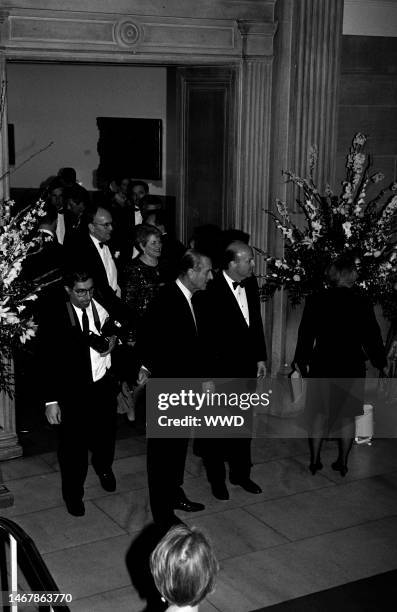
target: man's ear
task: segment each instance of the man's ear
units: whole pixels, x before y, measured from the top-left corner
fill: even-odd
[[[68,295],[70,296],[71,294],[71,290],[68,286],[64,285],[64,288]]]

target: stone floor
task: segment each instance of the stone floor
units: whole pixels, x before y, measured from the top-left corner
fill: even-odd
[[[343,479],[329,467],[335,455],[334,442],[326,442],[323,454],[324,470],[312,477],[307,468],[307,451],[305,440],[254,440],[254,465],[251,476],[264,488],[261,495],[253,496],[234,486],[230,486],[231,500],[222,503],[212,497],[199,459],[189,454],[184,489],[190,498],[206,503],[206,509],[194,515],[179,514],[183,520],[206,531],[214,542],[221,568],[216,590],[200,608],[201,612],[244,612],[397,568],[397,440],[378,439],[371,445],[353,446],[348,475]],[[110,494],[103,492],[90,466],[86,487],[86,516],[79,518],[70,517],[62,504],[56,455],[53,451],[1,463],[4,481],[15,497],[14,506],[3,510],[1,514],[14,520],[33,538],[61,591],[73,594],[71,610],[83,612],[141,612],[146,605],[132,585],[126,566],[126,554],[132,542],[151,521],[147,497],[145,466],[145,439],[141,436],[131,434],[126,438],[118,440],[114,469],[118,483],[117,493]]]

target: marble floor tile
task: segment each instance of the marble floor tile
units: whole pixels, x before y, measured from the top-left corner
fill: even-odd
[[[145,455],[137,455],[116,460],[113,464],[113,469],[117,483],[117,492],[123,492],[144,488],[147,484],[146,459]],[[85,487],[85,498],[88,499],[106,494],[100,485],[98,477],[91,466],[89,466]]]
[[[125,561],[125,556],[129,547],[131,539],[130,535],[122,535],[87,544],[77,546],[60,551],[44,554],[43,558],[62,593],[72,593],[73,598],[89,597],[107,591],[111,591],[132,585],[130,580]]]
[[[221,571],[215,593],[209,596],[210,601],[223,612],[245,612],[291,599],[372,575],[397,567],[397,517],[376,521],[334,533],[324,535],[225,560],[221,562]]]
[[[184,484],[184,489],[189,499],[203,503],[206,507],[204,511],[197,513],[197,516],[210,513],[257,503],[264,500],[287,496],[302,491],[325,487],[334,487],[334,483],[320,475],[315,479],[301,463],[294,459],[283,459],[255,465],[251,471],[251,478],[262,487],[263,492],[256,496],[245,491],[240,487],[226,483],[230,494],[230,500],[225,502],[215,499],[212,495],[209,484],[204,477],[196,478],[186,478]],[[187,518],[187,513],[178,512],[178,516]]]
[[[331,463],[335,461],[337,456],[337,446],[335,441],[328,441],[323,447],[321,454],[321,460],[324,465],[324,469],[321,473],[327,478],[338,484],[342,482],[365,478],[397,470],[397,440],[391,440],[375,439],[371,446],[364,444],[361,445],[353,444],[348,463],[349,470],[346,476],[342,479],[339,473],[332,470]],[[295,458],[303,464],[308,462],[307,456],[302,455]]]
[[[286,537],[291,540],[302,539],[319,534],[342,529],[368,521],[372,521],[387,516],[397,514],[397,472],[380,477],[351,482],[339,487],[329,487],[248,506],[246,510]]]
[[[133,587],[131,586],[109,591],[88,597],[75,600],[70,607],[72,612],[110,612],[139,612],[144,609],[146,603],[138,595]]]
[[[60,477],[58,472],[52,472],[51,473],[8,481],[7,486],[14,497],[14,504],[12,507],[3,509],[2,514],[11,518],[15,516],[42,510],[61,505],[62,503]]]
[[[240,555],[278,545],[288,541],[287,539],[277,533],[272,529],[266,526],[243,509],[238,508],[199,517],[197,516],[184,521],[188,524],[194,526],[204,531],[210,538],[214,545],[217,557],[219,560]]]
[[[30,457],[23,457],[1,462],[1,468],[3,481],[6,482],[11,480],[50,473],[54,471],[46,461],[45,462],[41,456],[34,456]]]
[[[291,438],[278,439],[272,438],[267,439],[263,438],[254,438],[252,442],[252,459],[254,464],[268,461],[272,461],[276,459],[292,457],[296,455],[304,453],[307,449],[307,442],[306,440]]]
[[[121,528],[131,533],[139,531],[152,522],[147,489],[142,489],[118,494],[117,493],[92,499],[93,503],[116,522]]]
[[[86,513],[84,517],[73,517],[68,513],[63,505],[58,507],[22,515],[16,518],[18,525],[22,527],[34,541],[40,553],[42,554],[64,549],[86,543],[125,534],[125,531],[95,505],[90,502],[85,503]]]

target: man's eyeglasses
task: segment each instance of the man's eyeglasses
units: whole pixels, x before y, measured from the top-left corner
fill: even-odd
[[[101,223],[97,222],[93,222],[93,224],[98,225],[103,227],[107,227],[108,228],[113,226],[112,222]]]
[[[79,296],[91,295],[94,291],[94,287],[90,287],[92,288],[84,289],[73,289],[74,293]]]

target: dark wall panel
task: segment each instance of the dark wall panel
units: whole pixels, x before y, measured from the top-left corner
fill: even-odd
[[[337,185],[344,176],[345,157],[353,136],[358,131],[365,133],[368,137],[366,149],[373,157],[373,172],[382,170],[386,176],[386,181],[396,180],[397,156],[397,38],[354,36],[343,36],[339,101],[338,139],[337,150]]]

